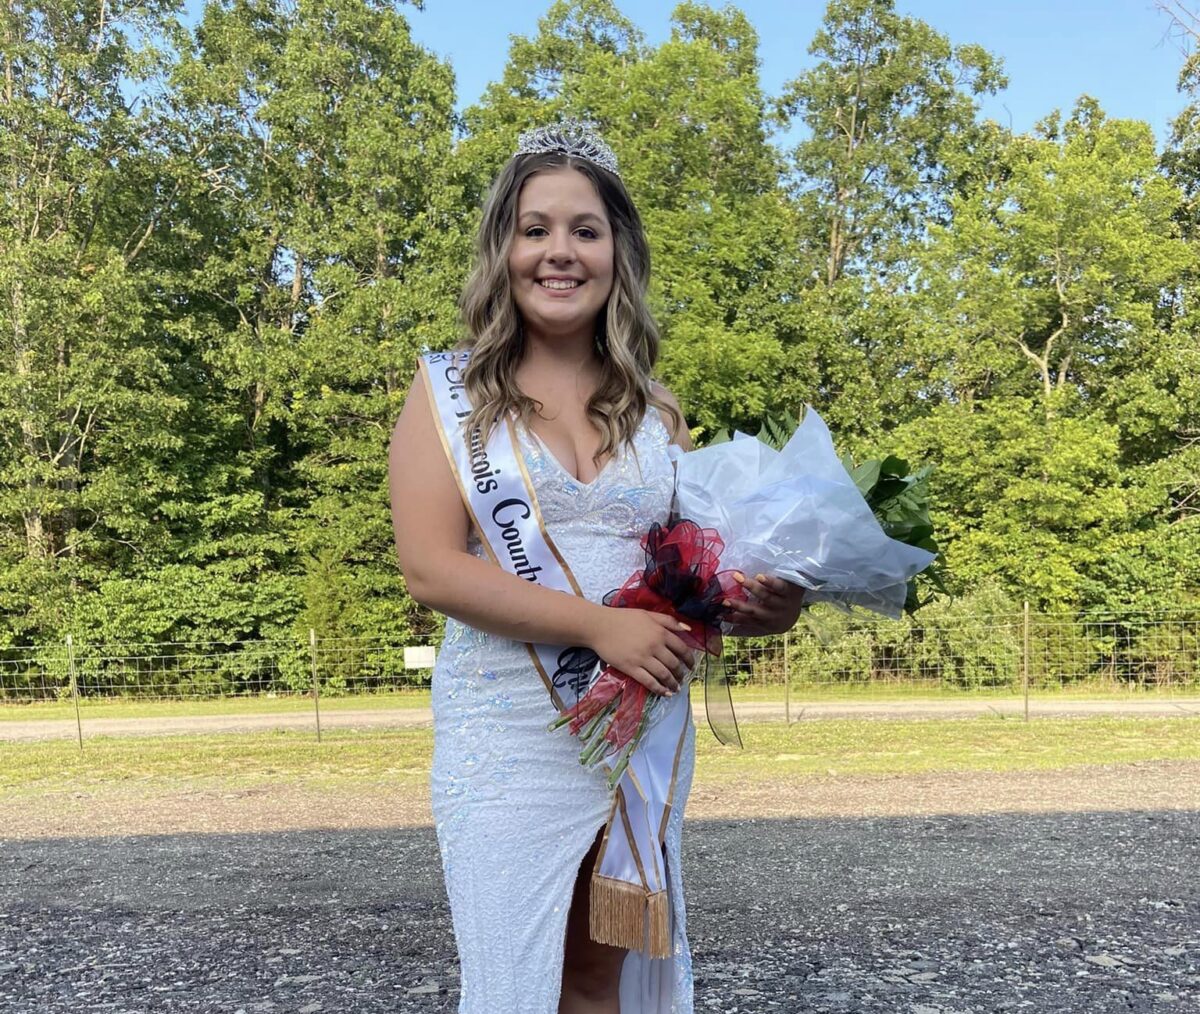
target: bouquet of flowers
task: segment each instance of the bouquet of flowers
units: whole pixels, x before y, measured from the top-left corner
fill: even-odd
[[[676,519],[665,528],[656,524],[641,542],[647,553],[647,566],[604,599],[606,605],[654,609],[696,626],[680,636],[706,656],[720,656],[724,599],[745,601],[746,593],[734,576],[737,571],[775,575],[807,589],[806,604],[825,601],[844,609],[857,605],[895,618],[913,597],[912,581],[936,559],[923,483],[927,469],[908,477],[906,463],[892,457],[860,466],[839,459],[824,421],[811,408],[780,450],[739,432],[729,441],[686,452],[673,445],[668,449],[676,465]],[[584,744],[580,762],[592,767],[613,757],[609,783],[615,785],[643,733],[653,720],[658,697],[631,678],[606,666],[586,693],[550,727],[568,725]],[[712,704],[706,677],[706,703]]]
[[[885,464],[896,470],[904,463],[890,456],[875,470],[867,462],[852,475],[837,454],[825,423],[811,407],[780,451],[761,441],[738,432],[732,440],[685,453],[673,444],[668,450],[676,462],[676,501],[678,510],[702,525],[720,530],[726,541],[726,564],[743,572],[772,574],[807,589],[807,603],[828,602],[844,608],[858,605],[896,619],[909,597],[909,581],[935,561],[936,548],[929,539],[933,528],[914,523],[904,527],[895,523],[915,490],[900,478],[890,496],[877,497],[881,518],[859,488],[877,485]],[[915,504],[927,523],[926,504]],[[918,473],[911,481],[923,482],[925,473]]]
[[[690,648],[715,657],[722,653],[721,624],[725,600],[745,601],[746,593],[730,569],[719,569],[724,542],[715,530],[702,528],[690,520],[674,518],[665,526],[654,523],[640,542],[646,554],[646,565],[603,599],[605,606],[632,607],[663,613],[686,625],[678,635]],[[652,721],[659,698],[640,683],[610,666],[605,665],[586,693],[551,724],[551,730],[567,724],[583,745],[580,763],[593,768],[615,753],[609,776],[610,789],[616,785],[640,739]]]

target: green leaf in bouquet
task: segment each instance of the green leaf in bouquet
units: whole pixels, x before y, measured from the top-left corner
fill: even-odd
[[[901,496],[908,490],[908,484],[905,479],[892,477],[881,476],[874,486],[868,499],[874,505],[884,505]],[[872,461],[865,464],[877,464]]]
[[[765,416],[756,437],[764,443],[776,450],[781,450],[791,437],[798,425],[798,421],[789,413],[785,413],[778,419],[770,415]]]
[[[891,538],[909,545],[914,545],[911,536],[914,526],[903,522],[894,522],[880,519],[881,525],[886,535]]]
[[[868,460],[850,470],[850,475],[862,495],[869,501],[872,492],[879,479],[880,471],[880,461]]]
[[[937,547],[932,538],[934,529],[931,523],[926,522],[912,525],[905,540],[910,545],[935,551]]]
[[[880,463],[880,471],[883,475],[903,478],[907,476],[909,471],[909,466],[908,462],[894,455],[889,455]]]

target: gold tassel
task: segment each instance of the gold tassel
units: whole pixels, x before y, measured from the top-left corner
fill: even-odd
[[[627,949],[642,949],[644,945],[645,927],[646,893],[642,888],[623,881],[594,874],[590,886],[589,927],[591,939],[596,942]]]
[[[589,934],[593,941],[625,949],[645,951],[653,958],[666,958],[671,956],[670,919],[668,894],[665,890],[649,894],[641,887],[619,880],[594,874],[590,883]],[[650,935],[647,947],[647,930]]]
[[[648,895],[647,902],[650,942],[649,955],[654,958],[666,958],[671,956],[670,922],[669,913],[668,892],[664,890]]]

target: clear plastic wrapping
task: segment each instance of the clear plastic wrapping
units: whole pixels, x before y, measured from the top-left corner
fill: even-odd
[[[726,544],[721,567],[734,567],[748,574],[769,573],[809,589],[806,602],[828,602],[846,608],[857,605],[894,618],[902,613],[908,580],[934,562],[934,554],[888,537],[837,456],[828,428],[811,406],[783,450],[777,451],[757,439],[739,432],[729,441],[685,453],[673,444],[668,451],[676,463],[676,509],[679,515],[719,531]]]

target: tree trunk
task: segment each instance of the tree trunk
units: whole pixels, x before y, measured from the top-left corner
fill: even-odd
[[[19,424],[24,452],[30,465],[39,458],[37,444],[37,428],[33,407],[31,354],[27,346],[27,338],[23,321],[23,285],[17,280],[12,287],[14,362],[15,375],[20,379],[25,405]],[[30,503],[22,510],[26,539],[26,556],[31,559],[46,559],[51,555],[44,516],[40,507],[43,485],[37,475],[31,475],[26,483]]]

